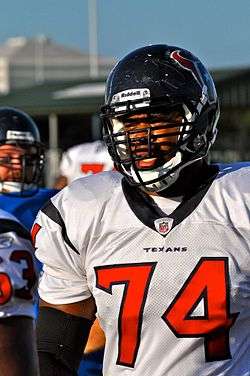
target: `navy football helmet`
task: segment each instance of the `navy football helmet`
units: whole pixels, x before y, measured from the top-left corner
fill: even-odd
[[[43,145],[40,141],[40,137],[38,129],[35,123],[30,116],[23,112],[14,108],[8,107],[0,107],[0,148],[1,152],[0,161],[0,166],[8,169],[8,177],[4,178],[0,178],[0,192],[21,195],[32,195],[37,191],[40,178],[44,167],[45,155],[45,150]],[[24,151],[23,155],[12,157],[10,152],[5,152],[8,148],[9,144],[20,148]],[[18,174],[14,173],[19,169]]]
[[[165,45],[152,45],[137,49],[120,60],[112,70],[107,80],[104,106],[102,106],[100,115],[103,125],[104,139],[116,167],[126,178],[133,185],[144,187],[148,191],[160,191],[172,185],[177,179],[181,170],[186,166],[206,156],[216,137],[219,114],[219,104],[213,80],[209,73],[198,58],[188,51],[178,47]],[[140,123],[142,114],[147,120],[144,128],[136,129],[136,122]],[[181,123],[171,119],[172,112],[181,115]],[[157,160],[153,166],[146,162],[153,159]],[[159,130],[160,135],[153,131],[152,124]],[[161,116],[161,121],[157,122],[158,116]],[[139,163],[140,159],[144,161],[144,165]],[[164,148],[167,143],[169,147]],[[166,142],[167,137],[170,141]]]

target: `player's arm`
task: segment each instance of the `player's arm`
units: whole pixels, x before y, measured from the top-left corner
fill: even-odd
[[[29,233],[10,215],[6,213],[5,217],[0,209],[0,293],[0,361],[0,374],[8,376],[35,376],[39,374],[38,367],[38,359],[37,355],[34,318],[35,314],[33,295],[36,282],[36,274],[34,269],[33,248],[30,241]]]
[[[84,354],[86,355],[100,350],[104,348],[105,344],[105,335],[101,327],[100,326],[98,319],[95,319],[95,320],[91,328],[86,346],[84,350]]]
[[[76,375],[91,326],[95,317],[96,307],[94,300],[88,286],[84,267],[85,253],[82,245],[78,245],[78,238],[74,234],[75,226],[71,227],[72,219],[67,217],[69,212],[65,210],[65,196],[68,192],[67,188],[53,198],[49,204],[40,211],[36,223],[33,228],[37,258],[43,263],[43,272],[39,286],[39,294],[41,299],[37,327],[38,351],[41,376],[60,375]],[[71,210],[75,206],[70,203],[70,215],[74,215]]]
[[[65,187],[69,183],[67,178],[69,171],[70,171],[72,162],[68,152],[67,151],[63,153],[59,168],[60,172],[58,176],[56,178],[54,183],[53,188],[60,190]]]
[[[83,351],[86,345],[89,334],[95,315],[96,307],[92,297],[79,302],[68,304],[64,304],[56,305],[50,304],[42,300],[40,302],[39,314],[37,322],[37,343],[39,356],[40,370],[41,376],[62,376],[77,375],[77,371],[81,360]]]
[[[1,375],[16,376],[35,376],[39,374],[38,369],[38,361],[36,349],[36,344],[34,327],[34,323],[31,318],[23,316],[14,316],[12,317],[0,319],[0,370]]]
[[[68,180],[66,176],[61,175],[56,178],[54,183],[53,188],[58,189],[59,189],[59,190],[63,188],[68,184]]]

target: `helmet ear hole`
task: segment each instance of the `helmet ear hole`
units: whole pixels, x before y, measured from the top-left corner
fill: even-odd
[[[194,139],[193,144],[194,150],[197,151],[204,149],[204,148],[206,144],[206,137],[203,133],[203,135],[199,135]]]

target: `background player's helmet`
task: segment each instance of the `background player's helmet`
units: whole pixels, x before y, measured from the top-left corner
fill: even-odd
[[[136,50],[126,56],[118,62],[111,72],[107,80],[104,106],[102,106],[100,115],[103,122],[104,138],[111,156],[117,169],[134,185],[142,186],[149,191],[159,191],[166,188],[175,182],[182,168],[206,156],[216,137],[217,131],[217,123],[219,116],[219,104],[213,80],[209,73],[197,57],[188,51],[178,47],[165,45],[151,45]],[[178,129],[178,141],[173,149],[165,155],[163,151],[156,147],[156,136],[152,136],[150,126],[144,129],[144,136],[133,137],[133,131],[124,129],[122,125],[130,115],[141,113],[170,113],[177,110],[183,115],[183,121]],[[147,170],[138,168],[137,160],[157,157],[157,166]],[[136,143],[142,143],[147,151],[147,157],[133,154],[133,147]],[[169,124],[164,127],[171,127],[176,129],[176,124]]]
[[[0,107],[0,146],[5,145],[13,145],[21,147],[25,150],[25,154],[19,158],[19,163],[22,167],[20,176],[17,178],[11,178],[0,182],[0,192],[5,193],[10,193],[14,192],[21,195],[31,195],[35,193],[38,187],[44,165],[45,156],[44,154],[45,150],[43,145],[40,141],[40,135],[37,126],[30,116],[23,112],[14,108],[6,107]],[[8,166],[11,170],[15,170],[16,157],[14,163],[9,157],[3,158],[2,157],[0,160],[0,166]]]

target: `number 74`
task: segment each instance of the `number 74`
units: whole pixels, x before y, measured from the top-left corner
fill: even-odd
[[[172,302],[161,317],[176,337],[204,337],[205,355],[206,361],[217,361],[231,358],[229,343],[229,332],[239,313],[230,314],[230,302],[228,258],[201,258]],[[147,263],[123,264],[95,267],[96,277],[96,287],[112,295],[112,286],[123,284],[124,290],[118,320],[118,351],[117,364],[129,367],[134,367],[140,344],[143,313],[151,280],[157,263],[152,261]],[[191,316],[202,298],[204,302],[204,316]]]

